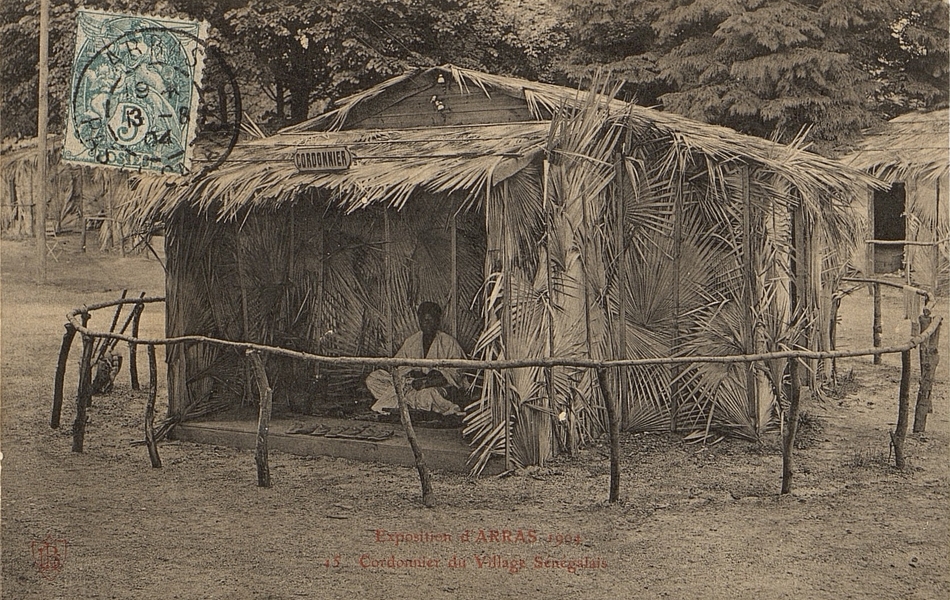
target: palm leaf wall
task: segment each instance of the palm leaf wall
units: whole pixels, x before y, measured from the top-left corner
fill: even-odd
[[[836,197],[809,201],[766,169],[751,167],[746,184],[741,179],[742,162],[715,162],[677,139],[644,127],[612,128],[600,107],[595,104],[553,123],[549,156],[558,156],[545,170],[548,200],[539,204],[532,195],[546,190],[491,195],[486,213],[490,234],[488,318],[479,348],[487,359],[550,356],[603,358],[740,354],[786,349],[793,344],[824,350],[829,341],[821,335],[831,318],[828,289],[840,284],[843,261],[830,240],[850,240],[853,226]],[[779,423],[788,361],[750,364],[696,363],[675,371],[668,367],[629,368],[612,377],[620,403],[626,430],[714,429],[752,439]],[[480,467],[491,453],[501,454],[508,437],[513,464],[537,464],[558,451],[570,450],[606,428],[604,406],[590,374],[579,369],[525,370],[508,374],[491,373],[477,409],[470,417],[468,431],[476,440],[473,462]],[[814,250],[799,257],[805,287],[799,291],[808,310],[794,317],[790,314],[791,247],[790,214],[799,208],[807,213],[805,239],[814,240]],[[547,230],[535,245],[523,243],[532,230],[519,219],[546,223]],[[682,202],[680,240],[674,240],[676,201]],[[634,150],[617,160],[621,140]],[[750,290],[745,292],[744,270],[751,265]],[[812,387],[817,388],[818,365],[811,365]],[[743,212],[748,211],[749,237],[744,239]],[[743,185],[748,185],[749,207],[743,203]]]

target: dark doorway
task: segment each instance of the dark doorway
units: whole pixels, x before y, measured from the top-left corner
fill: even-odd
[[[874,228],[874,239],[878,240],[895,241],[905,240],[906,219],[904,215],[906,198],[905,187],[903,183],[894,183],[889,190],[884,191],[878,190],[874,192],[873,222]],[[891,245],[875,244],[874,255],[874,273],[894,273],[902,268],[904,245]]]

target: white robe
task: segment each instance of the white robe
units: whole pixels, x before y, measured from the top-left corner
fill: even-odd
[[[433,369],[414,367],[399,367],[397,371],[398,377],[402,380],[404,397],[409,407],[418,410],[432,411],[442,414],[464,414],[457,405],[447,400],[443,394],[443,388],[429,388],[416,390],[411,387],[411,379],[407,374],[414,369],[427,373]],[[395,354],[395,358],[456,359],[464,358],[464,353],[456,340],[446,333],[437,331],[427,353],[423,353],[423,335],[421,331],[409,337]],[[367,377],[366,385],[376,400],[370,409],[382,413],[386,408],[398,408],[398,401],[390,373],[385,370],[376,370]],[[439,368],[450,386],[460,387],[460,375],[457,368]]]

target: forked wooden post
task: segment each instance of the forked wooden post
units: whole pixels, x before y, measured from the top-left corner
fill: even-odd
[[[740,177],[740,191],[743,209],[742,214],[742,243],[741,247],[743,263],[743,285],[742,298],[743,302],[742,311],[744,315],[742,332],[745,354],[754,354],[756,349],[755,340],[755,315],[756,277],[754,257],[753,231],[750,174],[748,165],[741,165],[739,169]],[[749,363],[745,368],[745,386],[747,411],[752,420],[756,433],[760,430],[755,367],[754,363]]]
[[[92,336],[83,333],[82,338],[83,350],[81,358],[77,398],[77,409],[76,418],[73,425],[73,437],[72,452],[82,453],[83,449],[87,408],[91,402],[92,394],[92,377],[91,370],[94,340]]]
[[[395,367],[389,370],[397,397],[401,421],[406,433],[414,458],[416,468],[420,478],[423,504],[427,507],[434,507],[435,501],[431,481],[431,475],[426,465],[423,452],[414,431],[409,412],[409,408],[405,400],[400,378]]]
[[[619,500],[620,490],[620,415],[614,396],[610,392],[605,368],[598,368],[596,372],[598,381],[605,403],[609,424],[608,431],[610,451],[610,480],[608,501],[613,504]]]
[[[159,455],[155,437],[154,426],[154,413],[157,390],[157,368],[154,344],[147,344],[147,351],[149,366],[150,382],[149,393],[145,411],[145,439],[152,468],[161,468],[162,464]]]
[[[895,430],[891,435],[891,441],[894,449],[895,465],[899,470],[905,468],[905,459],[903,450],[908,425],[909,401],[909,393],[911,373],[911,365],[910,350],[901,351],[901,357],[902,367],[899,394],[899,411],[898,418]]]
[[[133,390],[139,390],[140,386],[138,378],[137,361],[137,346],[135,342],[129,342],[129,367],[131,386]],[[136,339],[139,333],[140,316],[145,306],[141,303],[136,303],[132,311],[131,320],[131,336]],[[150,345],[148,350],[154,355],[154,347]],[[153,384],[150,381],[150,388]]]
[[[831,314],[828,326],[829,328],[829,350],[832,351],[836,350],[837,321],[840,308],[841,300],[840,296],[835,295],[832,297]],[[831,358],[831,378],[833,385],[837,386],[837,359]]]
[[[790,386],[788,415],[785,436],[783,440],[783,461],[781,494],[789,494],[792,489],[792,479],[794,471],[793,453],[795,440],[797,432],[800,408],[801,383],[799,373],[799,358],[791,358],[789,364]]]
[[[451,317],[449,324],[449,333],[454,338],[458,338],[458,323],[459,319],[458,300],[458,232],[457,213],[453,213],[450,225],[451,242],[450,261],[451,270],[450,277],[450,282],[449,313]]]
[[[932,410],[932,403],[931,396],[937,366],[939,362],[939,340],[941,323],[937,324],[936,329],[929,338],[922,343],[919,348],[920,366],[920,379],[915,411],[913,433],[922,433],[926,431],[927,416]],[[930,315],[930,310],[925,308],[923,314],[919,316],[920,331],[925,331],[931,324],[933,319]]]
[[[801,204],[791,209],[791,249],[789,266],[791,275],[790,302],[793,322],[801,318],[806,308],[807,300],[806,273],[807,265],[803,259],[804,249],[806,242],[804,238],[805,228]],[[782,448],[783,461],[781,494],[791,493],[794,468],[793,456],[800,412],[801,382],[798,357],[790,357],[788,369],[790,382],[789,395],[789,405]],[[799,335],[795,335],[792,341],[792,349],[798,349]]]
[[[272,390],[269,385],[265,369],[259,351],[247,349],[246,354],[249,360],[260,392],[260,406],[255,458],[257,467],[259,487],[271,487],[271,483],[268,459],[268,435],[272,404]]]
[[[680,312],[681,304],[681,259],[683,239],[682,229],[682,222],[684,218],[683,195],[683,179],[678,177],[673,194],[673,219],[672,296],[672,333],[671,354],[678,354],[680,350],[681,318]],[[676,431],[679,427],[679,415],[681,407],[681,388],[680,375],[683,369],[682,365],[672,364],[670,368],[670,390],[671,408],[670,431]]]
[[[502,184],[501,210],[502,218],[502,252],[503,294],[501,336],[505,359],[510,359],[512,355],[513,341],[512,312],[514,305],[514,301],[512,281],[512,250],[509,245],[509,231],[508,194],[507,179]],[[504,454],[505,470],[510,471],[514,467],[511,455],[512,407],[512,386],[508,384],[510,371],[501,370],[503,384],[505,432]]]
[[[66,331],[64,333],[56,370],[54,382],[54,390],[50,424],[51,428],[56,429],[60,426],[61,415],[64,393],[63,387],[69,352],[76,332],[75,328],[72,324],[67,322],[64,326]]]
[[[109,350],[113,340],[108,338],[102,338],[99,344],[98,351],[94,362],[97,362],[103,358]],[[115,331],[123,306],[122,302],[116,305],[113,317],[108,331],[111,333],[115,332]],[[128,290],[124,288],[120,296],[120,300],[126,299]],[[124,327],[123,327],[123,334],[125,329]],[[131,317],[131,312],[129,316]]]
[[[872,342],[873,348],[880,348],[882,341],[882,333],[883,329],[882,322],[882,305],[880,284],[876,283],[872,283],[873,305]],[[881,364],[881,355],[876,353],[873,357],[873,365]]]

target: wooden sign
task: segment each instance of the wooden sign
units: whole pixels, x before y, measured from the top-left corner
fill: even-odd
[[[352,163],[352,153],[345,147],[311,147],[296,149],[294,156],[294,162],[298,170],[302,172],[316,172],[339,171],[349,169]]]

